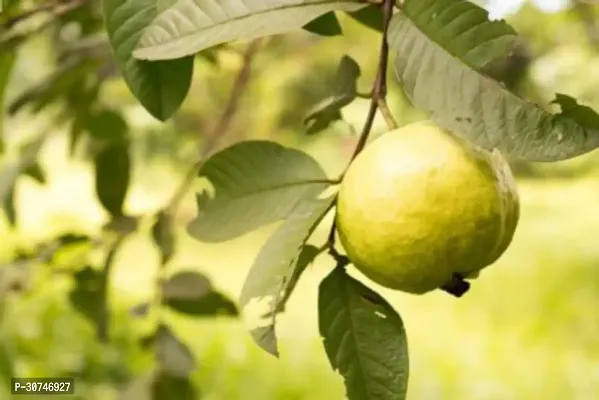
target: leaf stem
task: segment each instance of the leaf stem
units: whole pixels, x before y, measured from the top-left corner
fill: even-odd
[[[394,130],[398,128],[400,126],[399,125],[396,120],[391,113],[385,98],[379,98],[378,101],[378,107],[387,125],[390,130]]]
[[[98,340],[102,343],[107,343],[109,340],[109,333],[110,309],[108,304],[109,302],[109,280],[115,257],[127,236],[127,234],[119,234],[109,248],[104,263],[104,267],[102,271],[102,279],[100,283],[99,294],[102,306],[97,324],[97,334]]]
[[[395,0],[384,0],[380,3],[383,13],[383,33],[380,47],[378,67],[376,77],[369,97],[371,101],[367,115],[358,142],[343,176],[351,163],[365,147],[372,129],[377,109],[380,109],[383,116],[390,127],[397,127],[397,123],[392,116],[386,103],[387,87],[387,73],[389,53],[389,48],[387,39],[389,23],[393,15],[393,8],[395,4]],[[348,263],[346,257],[339,254],[335,248],[336,219],[334,220],[328,237],[329,253],[336,259],[338,266],[344,266]]]

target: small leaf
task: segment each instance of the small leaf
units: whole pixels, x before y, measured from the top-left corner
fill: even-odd
[[[379,5],[371,4],[359,10],[351,12],[346,13],[352,18],[366,26],[376,30],[383,33],[384,23],[382,9]]]
[[[334,10],[355,11],[366,5],[356,1],[336,0],[273,0],[266,2],[262,0],[247,0],[242,3],[232,2],[209,3],[197,0],[176,1],[177,2],[155,18],[145,30],[133,54],[135,58],[153,60],[177,58],[193,54],[219,44],[243,39],[248,40],[260,37],[281,34],[298,29],[320,16]]]
[[[89,266],[87,266],[74,274],[75,284],[74,288],[70,291],[69,296],[70,301],[74,308],[93,323],[97,323],[102,318],[102,314],[104,310],[104,306],[101,294],[101,288],[103,277],[101,273]]]
[[[164,303],[170,308],[176,311],[190,316],[199,317],[218,316],[216,315],[227,316],[237,316],[238,314],[237,306],[232,301],[222,294],[216,291],[212,291],[197,299],[170,299]]]
[[[161,254],[161,264],[164,265],[171,259],[174,253],[175,239],[173,229],[171,216],[166,211],[161,211],[158,216],[152,228],[152,237]]]
[[[341,60],[334,79],[330,88],[330,92],[327,97],[314,106],[305,119],[305,123],[308,128],[306,133],[310,134],[316,133],[327,128],[333,122],[342,118],[340,109],[351,103],[356,98],[357,82],[361,72],[358,64],[349,56],[344,56]]]
[[[130,160],[128,143],[117,143],[107,146],[98,153],[95,158],[95,185],[98,198],[103,207],[114,217],[119,217],[123,216],[123,206],[128,190],[130,178]]]
[[[324,14],[305,25],[303,28],[304,29],[312,33],[317,34],[321,36],[337,36],[342,34],[342,29],[338,20],[334,12],[330,12],[325,14]]]
[[[559,94],[554,101],[562,106],[561,113],[553,114],[536,105],[524,100],[507,90],[505,86],[482,73],[489,65],[499,58],[507,57],[516,40],[515,31],[503,21],[489,21],[488,13],[483,9],[465,0],[407,0],[403,3],[402,12],[394,15],[390,23],[388,40],[391,51],[395,56],[395,71],[407,95],[417,107],[428,113],[433,121],[443,128],[487,150],[497,149],[513,160],[538,161],[556,161],[571,158],[599,148],[599,114],[587,107],[577,104],[575,100]]]
[[[193,371],[196,367],[195,358],[187,346],[181,342],[168,326],[161,324],[158,328],[156,336],[156,357],[163,370],[171,376],[179,378],[187,378]]]
[[[288,216],[302,199],[311,198],[322,192],[330,184],[320,165],[306,153],[268,141],[246,141],[231,146],[217,153],[206,161],[200,170],[199,175],[207,178],[214,187],[214,197],[210,198],[205,192],[197,195],[199,215],[188,227],[189,233],[200,241],[215,242],[230,240],[264,225],[278,221]]]
[[[144,30],[157,16],[159,11],[155,0],[103,0],[103,6],[107,30],[110,43],[114,51],[117,63],[130,90],[150,114],[159,120],[164,121],[168,119],[176,112],[187,95],[190,87],[193,73],[193,57],[189,57],[152,63],[133,59],[132,53]],[[169,0],[169,4],[175,3]]]
[[[184,378],[171,375],[162,371],[160,371],[154,378],[152,382],[152,400],[195,400],[200,398],[197,390],[192,381],[188,378]]]
[[[30,177],[36,181],[41,184],[45,184],[46,182],[46,177],[44,172],[41,166],[38,162],[35,162],[24,170],[24,174]]]
[[[289,293],[299,278],[301,271],[309,263],[310,247],[302,258],[300,253],[305,243],[324,216],[333,207],[336,196],[332,196],[325,199],[305,199],[297,207],[273,234],[262,248],[251,267],[241,292],[240,303],[250,322],[250,332],[255,342],[266,351],[278,357],[277,341],[275,330],[275,323],[276,311],[284,307],[284,302],[289,297]]]
[[[11,226],[15,227],[17,220],[16,210],[15,205],[15,193],[16,185],[13,185],[8,191],[5,195],[2,203],[2,207],[8,221]]]
[[[179,300],[193,300],[198,299],[207,294],[212,290],[212,286],[209,280],[205,276],[195,272],[186,271],[184,272],[179,272],[167,280],[162,287],[162,295],[164,300],[170,300],[174,299]]]
[[[378,294],[348,275],[343,268],[337,267],[320,283],[318,304],[319,314],[319,328],[328,358],[333,368],[343,376],[349,400],[401,400],[406,398],[409,370],[409,361],[406,334],[402,320],[393,308]]]
[[[11,195],[15,183],[18,177],[31,165],[35,163],[39,152],[46,139],[46,134],[41,134],[22,147],[18,156],[14,157],[8,157],[8,159],[2,167],[0,167],[0,201],[4,203],[6,196]]]

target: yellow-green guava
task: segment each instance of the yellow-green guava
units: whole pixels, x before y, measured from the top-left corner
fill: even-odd
[[[496,261],[511,243],[519,218],[519,201],[514,178],[507,162],[497,150],[490,152],[475,147],[428,121],[408,125],[382,135],[365,148],[350,165],[341,183],[338,198],[336,220],[340,240],[352,264],[371,280],[385,287],[415,294],[425,293],[448,284],[456,273],[465,278],[475,278],[480,270]]]

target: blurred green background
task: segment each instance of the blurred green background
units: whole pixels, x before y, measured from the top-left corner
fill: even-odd
[[[411,366],[408,399],[513,400],[591,400],[599,397],[599,154],[595,152],[569,161],[549,164],[515,164],[522,201],[521,220],[513,244],[497,264],[484,271],[466,296],[459,300],[441,292],[416,297],[379,289],[402,315],[408,332]],[[0,398],[9,398],[8,377],[76,375],[77,399],[116,399],[120,389],[135,376],[143,373],[152,359],[137,343],[137,338],[148,331],[149,321],[131,315],[130,308],[151,298],[159,256],[150,239],[148,226],[142,224],[120,250],[110,282],[112,341],[109,346],[98,344],[93,328],[69,303],[67,292],[73,280],[36,264],[30,265],[23,290],[3,294],[0,333]],[[319,100],[343,53],[352,56],[362,66],[361,89],[367,91],[373,79],[379,34],[340,15],[346,36],[325,39],[303,32],[268,39],[254,61],[252,78],[228,133],[219,143],[219,148],[244,139],[269,139],[306,150],[322,163],[332,177],[343,169],[358,138],[355,134],[365,117],[367,100],[359,100],[342,110],[347,123],[337,123],[315,137],[304,135],[303,119],[312,104]],[[343,399],[342,379],[330,369],[317,332],[316,287],[333,265],[325,255],[307,270],[278,325],[282,352],[279,361],[255,347],[241,320],[232,318],[191,318],[169,313],[175,331],[198,357],[198,367],[192,376],[204,399],[217,400],[307,399],[314,400]],[[139,106],[118,76],[103,83],[100,101],[123,112],[134,129],[134,180],[125,205],[129,215],[152,214],[168,201],[224,107],[235,75],[242,64],[241,43],[215,53],[216,61],[197,59],[193,87],[181,111],[168,124],[157,123]],[[3,217],[0,227],[0,262],[12,265],[18,251],[28,250],[62,232],[99,233],[107,218],[95,197],[92,168],[83,151],[70,158],[66,130],[52,123],[46,112],[21,112],[4,120],[6,142],[13,147],[31,134],[45,130],[53,131],[39,158],[48,178],[44,185],[23,177],[17,185],[18,228],[12,228]],[[511,89],[534,101],[549,103],[555,91],[568,94],[599,110],[599,13],[594,19],[570,4],[558,11],[545,12],[533,3],[525,3],[511,9],[506,18],[526,39],[522,57],[507,73],[519,77]],[[201,244],[185,234],[185,225],[195,214],[194,197],[188,195],[178,216],[179,245],[171,269],[201,270],[225,293],[237,299],[246,272],[273,225],[225,244]],[[8,88],[7,105],[50,73],[54,63],[50,35],[30,40],[21,51]],[[393,78],[389,100],[392,111],[402,125],[426,117],[412,108]],[[329,215],[311,241],[324,242],[331,220]],[[77,261],[77,254],[64,254],[64,265]],[[382,133],[385,123],[377,119],[374,131]]]

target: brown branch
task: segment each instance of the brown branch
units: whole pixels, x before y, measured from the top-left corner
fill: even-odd
[[[370,96],[370,106],[356,147],[348,165],[348,167],[364,148],[366,144],[372,129],[377,110],[382,103],[386,107],[385,99],[387,94],[387,72],[389,53],[389,48],[387,39],[389,23],[393,15],[394,0],[385,0],[381,5],[383,12],[383,22],[384,26],[379,56],[379,60],[377,72],[374,84]],[[339,265],[346,265],[347,263],[343,256],[340,255],[335,248],[335,242],[336,222],[334,219],[328,238],[329,252],[337,261]],[[388,108],[382,110],[384,116]]]
[[[54,24],[58,19],[67,14],[88,3],[90,0],[73,0],[66,2],[56,2],[49,4],[42,5],[35,9],[29,10],[9,19],[2,24],[2,30],[8,30],[16,24],[27,19],[44,12],[50,13],[51,17],[46,21],[37,27],[25,32],[12,35],[9,33],[0,39],[0,45],[10,44],[17,45],[31,37],[36,35],[42,32]]]

